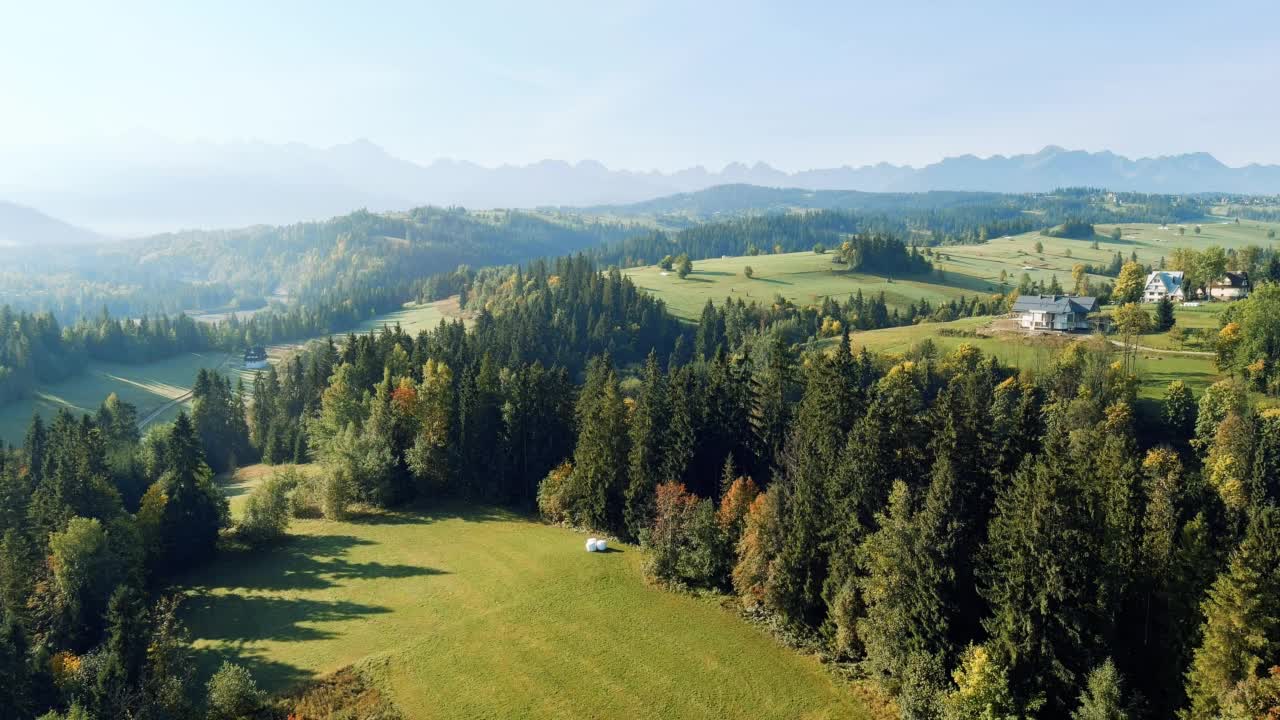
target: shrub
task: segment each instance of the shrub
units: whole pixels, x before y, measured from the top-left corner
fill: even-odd
[[[207,701],[210,719],[225,720],[235,720],[250,716],[260,710],[265,700],[264,694],[257,686],[248,670],[241,666],[229,662],[225,662],[207,684]]]
[[[537,496],[537,504],[542,517],[551,523],[564,523],[572,521],[570,493],[573,475],[573,464],[567,461],[551,470],[539,485]]]
[[[348,507],[354,498],[353,482],[348,471],[343,468],[337,468],[318,475],[304,476],[299,473],[296,486],[289,495],[289,506],[291,515],[296,518],[317,518],[321,517],[331,520],[340,520],[346,518]]]
[[[278,540],[286,534],[291,516],[290,494],[302,483],[302,475],[296,468],[287,468],[271,475],[267,480],[257,487],[247,499],[243,517],[236,531],[242,538],[251,543],[263,543]]]
[[[714,503],[708,499],[701,500],[678,483],[664,483],[657,488],[655,520],[646,540],[650,551],[647,561],[647,569],[651,577],[662,582],[708,587],[720,585],[726,574],[730,549],[717,518]]]

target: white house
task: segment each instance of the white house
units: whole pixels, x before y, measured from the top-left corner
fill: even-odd
[[[1098,311],[1098,304],[1096,298],[1059,295],[1024,295],[1018,297],[1013,307],[1014,312],[1019,314],[1019,325],[1023,328],[1031,330],[1049,330],[1066,332],[1091,329],[1087,316]]]
[[[1182,302],[1185,298],[1183,287],[1184,275],[1183,271],[1153,271],[1148,275],[1143,296],[1144,302],[1151,303],[1157,302],[1166,297],[1175,302]]]
[[[1211,299],[1226,300],[1235,300],[1247,297],[1251,289],[1251,285],[1247,272],[1227,272],[1224,277],[1210,284],[1209,292]]]

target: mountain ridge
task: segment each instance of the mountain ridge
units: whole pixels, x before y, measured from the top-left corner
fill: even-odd
[[[1066,186],[1091,186],[1113,190],[1178,194],[1204,192],[1280,195],[1280,165],[1227,166],[1206,152],[1131,158],[1107,150],[1092,152],[1049,145],[1034,153],[980,157],[972,154],[956,155],[919,167],[884,162],[858,166],[847,165],[787,172],[763,162],[733,162],[716,171],[700,165],[673,171],[612,169],[595,160],[566,161],[549,159],[522,165],[487,166],[445,157],[423,164],[401,158],[364,137],[322,149],[298,143],[177,144],[148,158],[142,153],[73,158],[64,172],[46,171],[38,182],[0,175],[1,198],[34,207],[76,225],[115,235],[140,235],[186,228],[214,228],[327,219],[362,207],[378,212],[427,205],[494,208],[575,207],[627,204],[729,184],[868,192],[972,191],[977,192],[1043,192]]]

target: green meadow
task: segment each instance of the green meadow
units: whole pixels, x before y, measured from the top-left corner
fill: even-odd
[[[884,292],[888,306],[902,308],[923,298],[932,302],[989,292],[986,283],[957,276],[944,283],[932,277],[895,278],[842,271],[843,266],[832,263],[832,253],[800,252],[774,255],[743,256],[694,261],[694,271],[682,280],[674,271],[664,271],[655,266],[628,269],[624,271],[641,288],[662,298],[672,313],[680,317],[696,320],[708,299],[717,304],[727,298],[768,302],[778,294],[800,305],[820,303],[824,298],[835,297],[843,300],[860,290],[868,297]],[[748,265],[753,269],[753,278],[747,278],[743,272]]]
[[[1070,289],[1072,267],[1080,263],[1105,267],[1118,251],[1127,261],[1136,252],[1139,262],[1158,268],[1162,259],[1170,258],[1174,249],[1181,247],[1200,249],[1214,245],[1237,250],[1252,245],[1267,247],[1275,243],[1266,236],[1269,230],[1280,230],[1280,224],[1243,221],[1239,224],[1218,219],[1205,219],[1197,236],[1194,223],[1183,226],[1184,234],[1178,234],[1179,225],[1122,224],[1120,240],[1112,240],[1111,234],[1116,225],[1096,225],[1093,239],[1052,238],[1035,232],[992,239],[983,244],[935,248],[947,258],[933,261],[948,277],[959,276],[965,283],[984,282],[1000,288],[1000,274],[1004,271],[1006,291],[1017,286],[1024,272],[1034,280],[1048,281],[1055,275],[1064,288]],[[1105,276],[1090,275],[1092,282],[1111,281]],[[1036,243],[1041,243],[1041,252],[1036,251]],[[1096,250],[1091,247],[1095,239],[1098,245]]]
[[[1043,372],[1051,366],[1054,356],[1070,343],[1088,340],[1089,335],[1030,335],[1014,330],[1012,321],[981,317],[962,319],[945,323],[928,323],[854,333],[850,338],[854,351],[865,346],[869,351],[901,355],[926,340],[932,342],[940,354],[945,354],[962,344],[969,344],[988,354],[996,356],[1002,363],[1035,373]],[[1139,350],[1136,368],[1139,378],[1139,397],[1146,399],[1160,398],[1171,381],[1181,379],[1197,393],[1221,378],[1212,356],[1182,352],[1160,352]],[[1158,335],[1141,336],[1137,344],[1157,349]]]
[[[224,659],[248,666],[265,690],[280,691],[351,666],[389,695],[406,718],[869,718],[853,687],[835,678],[815,658],[791,650],[717,601],[671,592],[645,583],[639,548],[617,543],[605,554],[585,553],[585,535],[499,509],[448,504],[417,511],[375,513],[346,522],[294,521],[290,538],[276,547],[220,554],[218,560],[185,580],[187,620],[197,649],[200,679],[207,678]],[[264,472],[247,467],[232,487],[242,496]]]
[[[39,386],[31,397],[0,406],[0,442],[20,443],[33,414],[39,412],[47,421],[61,408],[77,414],[95,412],[104,399],[113,392],[123,400],[137,406],[139,419],[153,418],[152,422],[171,421],[186,404],[187,396],[200,369],[216,369],[231,375],[233,381],[242,377],[248,385],[254,373],[242,370],[240,355],[213,351],[201,353],[186,353],[152,363],[128,364],[91,362],[83,373],[62,382]],[[366,321],[356,331],[363,332],[398,323],[410,334],[434,328],[442,318],[458,316],[457,299],[453,298],[432,303],[407,305],[403,308]],[[303,343],[294,343],[268,347],[269,357],[274,361]]]

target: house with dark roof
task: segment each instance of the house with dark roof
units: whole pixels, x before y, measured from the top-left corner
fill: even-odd
[[[244,355],[244,368],[252,370],[267,368],[268,363],[268,357],[265,347],[259,346],[254,346],[245,350]]]
[[[1145,303],[1155,303],[1167,298],[1174,302],[1180,302],[1186,299],[1183,288],[1185,274],[1181,271],[1153,271],[1148,276],[1144,290],[1143,299]]]
[[[1019,317],[1019,326],[1025,329],[1068,332],[1090,330],[1089,315],[1098,312],[1099,306],[1096,298],[1061,295],[1020,295],[1014,303],[1013,310]]]
[[[1224,277],[1209,284],[1209,294],[1212,299],[1223,300],[1235,300],[1247,297],[1251,289],[1251,285],[1248,272],[1227,272]]]

